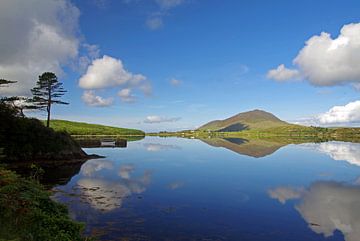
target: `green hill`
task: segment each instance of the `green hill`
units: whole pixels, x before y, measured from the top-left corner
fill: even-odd
[[[306,126],[291,124],[281,120],[272,114],[261,110],[252,110],[254,111],[243,112],[223,120],[212,121],[200,127],[197,131],[197,135],[208,135],[210,130],[214,136],[218,135],[229,138],[233,137],[249,139],[250,138],[257,138],[261,137],[263,138],[284,136],[294,138],[315,138],[316,141],[336,140],[347,141],[354,141],[359,142],[360,138],[360,128],[341,127],[333,128],[316,127],[312,126]]]
[[[57,131],[65,131],[71,135],[110,135],[133,136],[144,136],[145,134],[143,131],[134,129],[123,128],[107,126],[102,125],[85,123],[81,122],[77,122],[62,120],[51,120],[50,127]]]
[[[247,130],[260,129],[266,129],[279,127],[290,126],[296,126],[281,120],[274,115],[270,113],[260,110],[251,111],[240,113],[229,118],[222,120],[218,120],[212,121],[200,127],[198,130],[207,131],[232,132]]]

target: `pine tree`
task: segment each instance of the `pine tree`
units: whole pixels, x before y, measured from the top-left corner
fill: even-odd
[[[39,78],[37,82],[35,87],[31,90],[33,97],[32,101],[37,109],[46,110],[47,112],[47,127],[51,126],[50,125],[50,118],[51,108],[52,104],[70,104],[57,99],[64,95],[67,91],[62,87],[62,83],[58,81],[57,77],[54,73],[48,72],[44,72]]]

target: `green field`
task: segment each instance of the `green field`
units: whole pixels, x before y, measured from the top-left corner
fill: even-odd
[[[205,138],[233,138],[256,139],[266,139],[285,140],[292,143],[296,141],[304,142],[308,141],[312,142],[336,140],[337,141],[343,141],[360,142],[360,128],[347,128],[343,127],[335,128],[310,127],[297,125],[288,124],[283,126],[245,130],[234,132],[227,132],[211,131],[197,130],[193,131],[187,130],[176,132],[147,133],[149,136],[172,137],[172,136],[188,138],[196,138],[200,139]]]
[[[102,125],[85,123],[81,122],[77,122],[62,120],[51,120],[50,127],[57,131],[64,131],[72,135],[103,135],[110,136],[114,135],[123,136],[144,136],[145,134],[143,131],[134,129],[123,128],[107,126]]]

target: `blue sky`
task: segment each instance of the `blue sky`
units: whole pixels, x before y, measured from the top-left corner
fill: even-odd
[[[318,77],[316,69],[321,69],[320,63],[311,64],[312,56],[322,56],[319,45],[310,46],[308,54],[300,57],[296,65],[293,61],[310,38],[323,32],[329,33],[332,39],[336,39],[345,25],[359,23],[360,1],[337,1],[333,0],[305,1],[253,1],[158,0],[137,0],[117,1],[113,0],[69,1],[62,0],[67,8],[76,9],[71,17],[72,21],[65,27],[63,19],[38,19],[48,24],[55,22],[54,26],[72,41],[77,51],[73,53],[64,48],[66,53],[66,60],[51,59],[60,63],[55,69],[60,71],[60,78],[68,92],[64,98],[70,102],[70,106],[58,106],[54,108],[54,118],[82,121],[142,129],[148,131],[191,129],[214,119],[222,119],[237,113],[254,109],[262,109],[273,113],[282,119],[293,122],[312,123],[327,125],[355,125],[360,122],[352,113],[348,113],[348,120],[317,123],[319,115],[328,113],[335,106],[344,106],[344,111],[348,111],[346,104],[357,103],[359,92],[355,87],[359,87],[360,74],[353,71],[348,75],[341,72],[336,79],[336,73],[330,72],[331,77]],[[96,59],[103,59],[104,55],[122,61],[123,69],[134,76],[139,73],[145,78],[137,85],[130,77],[128,82],[114,84],[93,88],[89,85],[79,84],[80,78],[84,77],[84,84],[88,79],[89,69]],[[351,44],[339,44],[347,54],[358,53],[356,38],[349,37]],[[124,88],[133,93],[121,101],[117,93]],[[346,65],[342,52],[333,56],[334,62],[340,61]],[[285,71],[278,71],[270,76],[269,71],[276,68],[281,64],[285,65]],[[76,65],[81,57],[87,58],[82,68]],[[86,103],[83,96],[86,91],[93,100]],[[0,54],[9,42],[1,41]],[[351,29],[352,36],[360,34],[355,27]],[[98,103],[97,96],[110,101]],[[13,77],[12,73],[5,71],[5,77]],[[359,106],[354,104],[350,111],[358,110]],[[8,65],[0,62],[0,69]],[[106,74],[95,72],[101,78]],[[283,73],[288,74],[286,79],[280,76]],[[68,25],[73,25],[72,30],[67,30]],[[85,46],[92,46],[92,52]],[[359,53],[352,60],[358,60]],[[328,55],[322,61],[327,62]],[[10,1],[7,7],[12,8]],[[37,113],[36,116],[45,116]]]

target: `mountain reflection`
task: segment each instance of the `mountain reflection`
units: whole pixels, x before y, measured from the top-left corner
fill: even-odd
[[[253,139],[247,140],[239,138],[211,138],[207,139],[199,139],[209,145],[216,147],[222,147],[237,153],[258,158],[266,156],[271,154],[289,143],[278,142],[274,140],[260,139]]]
[[[311,148],[328,155],[333,159],[336,160],[346,161],[351,164],[355,165],[360,166],[360,143],[342,142],[323,142],[325,143],[315,144],[303,144],[303,146]]]
[[[138,176],[134,175],[135,166],[130,164],[121,165],[118,169],[114,167],[114,163],[108,160],[102,160],[98,159],[96,160],[90,160],[83,165],[80,172],[80,177],[77,181],[74,190],[78,195],[82,202],[87,202],[93,209],[104,211],[110,211],[122,206],[124,199],[134,194],[139,194],[145,191],[151,179],[151,174],[149,171],[145,171],[142,175]]]
[[[341,231],[344,236],[346,241],[358,241],[360,236],[360,186],[354,185],[349,185],[342,183],[330,181],[314,182],[308,189],[301,188],[281,187],[275,189],[271,189],[267,192],[271,198],[275,199],[284,204],[289,200],[294,199],[300,199],[299,203],[295,207],[296,209],[308,224],[310,229],[319,234],[323,234],[326,238],[332,236],[336,230]]]

